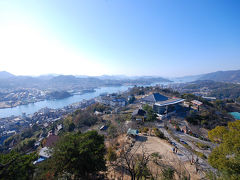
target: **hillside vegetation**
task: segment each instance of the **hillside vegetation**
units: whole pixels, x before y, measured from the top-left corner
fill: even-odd
[[[210,96],[212,96],[217,98],[220,99],[228,98],[229,99],[236,99],[240,97],[240,84],[231,83],[223,82],[217,82],[209,80],[204,80],[202,81],[196,81],[186,85],[184,88],[185,89],[199,90],[199,89],[207,87],[210,91],[209,97]]]
[[[230,71],[219,71],[215,72],[202,75],[199,79],[200,80],[210,80],[222,82],[240,82],[240,70],[234,70]]]

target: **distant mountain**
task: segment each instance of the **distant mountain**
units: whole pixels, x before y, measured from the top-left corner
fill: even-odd
[[[169,80],[164,78],[152,76],[135,76],[129,77],[131,76],[117,75],[111,76],[107,75],[101,76],[84,76],[62,75],[56,75],[52,74],[32,77],[33,76],[15,76],[7,72],[0,72],[0,88],[6,89],[29,88],[46,89],[56,91],[68,91],[73,90],[77,91],[85,89],[92,89],[97,87],[106,86],[110,86],[133,85],[146,85],[154,83],[167,82],[172,82]]]
[[[93,88],[98,87],[102,85],[104,85],[104,81],[101,80],[97,78],[91,77],[82,77],[82,78],[70,75],[60,75],[55,77],[54,77],[48,81],[47,80],[48,84],[47,87],[51,88],[55,88],[65,90],[69,89],[68,90],[86,88]]]
[[[103,80],[119,80],[130,79],[130,77],[122,75],[104,75],[100,76],[94,76],[97,78]]]
[[[97,78],[101,80],[109,80],[126,81],[132,82],[145,81],[143,82],[147,81],[152,82],[152,81],[157,82],[171,82],[170,80],[165,78],[154,76],[134,76],[118,75],[104,75],[100,76],[95,76],[95,78]]]
[[[12,74],[5,71],[0,71],[0,79],[6,79],[11,78],[16,76]]]
[[[28,76],[15,76],[11,77],[2,79],[0,77],[0,88],[40,88],[38,87],[43,86],[44,88],[43,82],[45,81],[40,80],[40,79]]]
[[[176,83],[183,83],[192,82],[200,79],[203,75],[194,75],[192,76],[187,76],[174,78],[170,78],[170,80],[174,81]]]
[[[240,70],[231,70],[229,71],[219,71],[215,72],[202,75],[198,80],[211,80],[221,82],[240,82]]]
[[[169,79],[177,83],[182,83],[193,82],[199,80],[210,80],[218,82],[226,82],[239,83],[240,81],[240,70],[231,70],[227,71],[220,71],[204,74],[189,76],[180,77],[172,78]]]
[[[35,77],[42,80],[49,80],[59,75],[53,74],[48,74],[46,75],[42,75]]]
[[[77,77],[70,75],[60,75],[55,77],[54,76],[51,80],[50,78],[50,82],[67,83],[66,82],[70,83],[74,83],[79,79]]]

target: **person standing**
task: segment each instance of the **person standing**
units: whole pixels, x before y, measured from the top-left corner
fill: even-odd
[[[173,152],[174,154],[175,152],[175,148],[174,146],[172,150]]]

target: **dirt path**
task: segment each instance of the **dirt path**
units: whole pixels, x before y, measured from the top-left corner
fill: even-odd
[[[181,160],[181,156],[183,156],[181,152],[179,152],[176,154],[172,152],[172,148],[174,147],[164,140],[159,139],[158,137],[150,136],[145,136],[143,137],[147,140],[144,142],[138,142],[138,141],[135,143],[135,147],[140,145],[139,144],[139,143],[143,143],[143,146],[142,145],[139,149],[138,147],[137,153],[141,153],[142,151],[141,147],[143,147],[145,148],[146,152],[148,152],[150,154],[157,152],[162,157],[163,161],[165,161],[172,166],[177,169],[187,170],[191,177],[191,179],[201,179],[200,175],[198,174],[196,174],[195,166],[190,164],[190,162],[182,161]]]

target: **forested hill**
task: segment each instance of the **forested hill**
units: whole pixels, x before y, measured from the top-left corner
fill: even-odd
[[[199,80],[211,80],[221,82],[240,82],[240,70],[232,70],[230,71],[221,71],[205,74],[200,77]]]
[[[218,82],[225,82],[240,83],[240,70],[230,70],[228,71],[219,71],[210,73],[195,75],[186,76],[182,77],[172,78],[173,81],[178,82],[184,83],[191,82],[199,80],[210,80]]]
[[[224,98],[231,99],[235,99],[233,100],[239,99],[240,102],[240,84],[225,82],[217,82],[210,80],[201,80],[186,84],[185,89],[192,89],[199,90],[199,89],[207,87],[210,91],[209,97],[210,95],[219,99],[226,99]]]
[[[119,78],[118,76],[84,76],[62,75],[48,75],[36,77],[28,76],[16,76],[4,71],[0,71],[0,89],[29,88],[47,89],[62,90],[67,90],[93,88],[104,86],[117,86],[127,84],[134,85],[138,84],[142,85],[154,83],[165,82],[171,82],[170,80],[160,77],[143,76],[135,77],[129,77],[127,76],[123,78]]]

